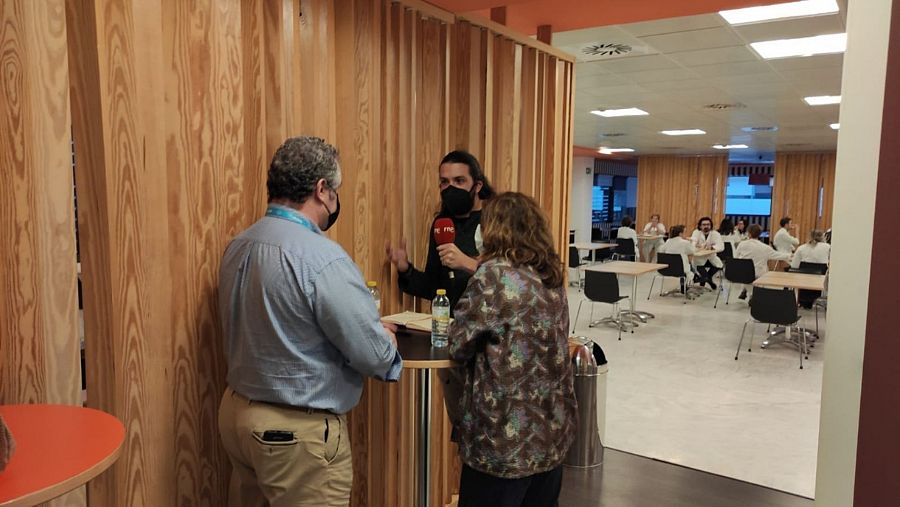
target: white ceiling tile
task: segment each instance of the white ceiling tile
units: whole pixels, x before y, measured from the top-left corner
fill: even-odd
[[[627,24],[621,26],[625,31],[637,37],[687,31],[700,29],[720,27],[725,23],[718,14],[708,14],[706,15],[690,16]]]
[[[843,63],[843,54],[829,54],[825,55],[818,55],[807,57],[788,58],[769,60],[768,64],[777,71],[785,71],[837,67],[839,73]]]
[[[658,35],[641,37],[641,40],[659,51],[663,51],[667,53],[689,51],[731,46],[742,46],[746,44],[730,29],[725,27],[721,27]]]
[[[686,66],[709,65],[723,63],[729,63],[747,61],[758,61],[759,57],[751,50],[745,46],[732,46],[726,47],[672,53],[667,55],[673,60],[682,65]]]
[[[657,70],[623,73],[621,76],[631,81],[639,84],[653,82],[672,81],[694,79],[698,79],[699,76],[691,70],[683,68],[675,68],[673,69]]]
[[[748,42],[753,42],[808,37],[833,33],[840,33],[846,30],[839,14],[824,16],[818,16],[780,21],[751,24],[733,27],[735,31]]]
[[[646,56],[639,56],[620,58],[596,63],[608,73],[621,73],[678,68],[678,64],[666,57],[661,55],[650,55]]]
[[[762,61],[746,61],[740,62],[721,63],[712,65],[703,65],[691,67],[691,69],[700,75],[709,78],[728,78],[736,76],[759,75],[765,75],[773,72],[771,68],[768,64]]]
[[[582,90],[588,91],[597,88],[612,86],[628,85],[628,81],[620,76],[610,74],[604,74],[589,76],[582,76],[576,69],[575,89],[577,93]]]

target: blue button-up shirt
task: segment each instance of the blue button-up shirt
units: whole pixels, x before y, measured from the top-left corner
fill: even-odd
[[[266,216],[236,237],[227,247],[220,268],[219,304],[228,367],[227,384],[248,399],[328,410],[340,414],[350,411],[360,400],[364,376],[393,381],[399,380],[402,364],[400,356],[381,325],[375,304],[356,265],[339,245],[322,235],[318,227],[299,216],[300,221]],[[279,205],[281,211],[295,212]]]

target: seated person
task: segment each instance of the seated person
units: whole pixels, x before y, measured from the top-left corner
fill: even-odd
[[[689,257],[695,253],[695,249],[693,243],[685,237],[685,231],[686,229],[684,225],[676,225],[671,228],[669,238],[659,250],[659,253],[676,254],[681,255],[686,281],[690,282],[693,278],[693,274]],[[685,292],[684,282],[681,283],[681,293]]]
[[[617,239],[630,239],[635,247],[635,253],[637,256],[637,232],[632,228],[633,222],[631,217],[626,215],[621,219],[621,227],[617,231]]]
[[[710,217],[703,217],[698,222],[697,229],[692,232],[691,241],[697,250],[709,249],[714,250],[716,253],[724,251],[724,241],[718,231],[713,230],[712,221]],[[702,288],[707,282],[714,291],[717,287],[713,280],[713,276],[724,266],[722,261],[715,252],[714,254],[701,257],[695,257],[693,262],[699,277],[699,284]]]
[[[759,237],[762,231],[760,226],[756,224],[752,224],[748,229],[749,239],[741,242],[738,246],[735,252],[734,257],[738,259],[753,259],[755,276],[757,278],[768,272],[768,260],[790,260],[791,254],[774,250],[766,244],[759,241]],[[739,299],[746,299],[747,295],[747,291],[745,286],[740,294]]]
[[[659,214],[652,214],[650,222],[645,225],[642,232],[645,235],[658,235],[659,238],[652,240],[643,240],[643,247],[642,256],[645,261],[652,262],[656,262],[656,253],[664,243],[664,237],[666,233],[665,225],[661,223]]]
[[[791,268],[796,269],[800,268],[801,262],[824,264],[829,264],[831,246],[824,241],[824,233],[820,230],[814,230],[810,232],[810,241],[798,247],[791,261]]]
[[[791,217],[783,217],[780,221],[781,228],[778,230],[772,242],[773,246],[777,251],[787,253],[792,253],[799,244],[799,240],[792,235],[790,231],[796,231],[797,227],[792,221]]]

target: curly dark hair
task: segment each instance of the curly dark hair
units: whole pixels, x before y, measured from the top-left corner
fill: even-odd
[[[545,286],[549,288],[557,288],[563,284],[563,275],[560,258],[554,248],[550,226],[545,214],[532,198],[517,192],[506,192],[497,195],[486,202],[482,215],[483,243],[482,260],[498,258],[505,259],[517,267],[524,265],[531,266],[538,272]]]
[[[341,176],[338,161],[338,150],[320,138],[302,136],[287,139],[278,149],[272,159],[268,172],[267,186],[269,202],[276,199],[288,199],[298,204],[304,202],[314,191],[318,181],[323,178],[329,187],[333,189],[340,185]]]

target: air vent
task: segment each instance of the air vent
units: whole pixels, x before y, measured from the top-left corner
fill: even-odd
[[[778,126],[754,126],[752,127],[743,127],[741,130],[745,132],[774,132],[778,130]]]
[[[631,45],[619,43],[596,43],[587,45],[581,48],[582,55],[591,56],[618,56],[631,53],[633,49]]]
[[[702,105],[703,109],[720,111],[722,110],[743,109],[747,107],[744,103],[716,103],[712,104]]]
[[[614,132],[610,133],[602,133],[597,136],[603,138],[608,138],[621,137],[626,135],[625,133],[617,132]]]

